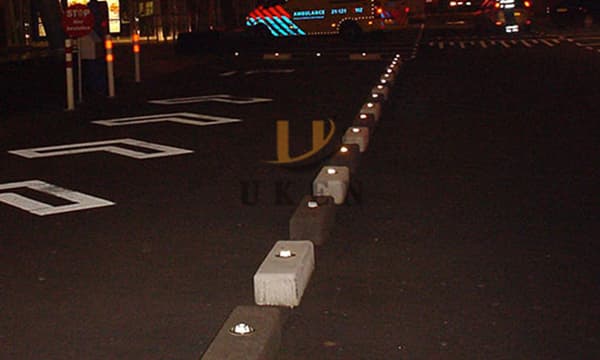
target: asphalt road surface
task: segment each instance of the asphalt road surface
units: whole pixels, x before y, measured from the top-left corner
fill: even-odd
[[[44,61],[2,65],[11,89],[3,94],[0,128],[0,358],[15,359],[199,359],[234,306],[253,303],[252,276],[274,242],[287,237],[287,223],[302,195],[310,193],[310,182],[319,169],[321,157],[290,167],[266,163],[276,158],[276,121],[289,121],[292,154],[310,150],[312,120],[334,120],[337,140],[352,120],[385,67],[386,61],[348,61],[345,55],[364,49],[336,48],[333,56],[316,56],[323,44],[297,52],[291,61],[266,61],[255,55],[223,58],[208,55],[176,57],[169,46],[147,45],[141,84],[133,83],[126,48],[120,50],[116,99],[87,95],[74,112],[64,112],[62,64]],[[495,39],[411,30],[381,44],[381,54],[401,53],[406,60],[354,184],[357,196],[338,210],[333,239],[317,250],[316,269],[300,306],[292,311],[285,327],[280,359],[591,359],[600,357],[600,309],[597,183],[600,55],[556,36],[526,35],[539,42],[528,48],[519,38]],[[166,105],[147,101],[191,97],[198,101]],[[69,212],[75,202],[97,207]],[[126,123],[130,117],[155,122]],[[171,121],[157,122],[155,115],[166,115]],[[337,148],[334,141],[321,155]]]

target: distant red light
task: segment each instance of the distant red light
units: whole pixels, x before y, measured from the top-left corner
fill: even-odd
[[[526,8],[530,8],[532,5],[533,4],[529,1],[524,1],[524,5]]]
[[[410,7],[405,7],[404,12],[405,10],[405,12],[407,15],[410,11]]]

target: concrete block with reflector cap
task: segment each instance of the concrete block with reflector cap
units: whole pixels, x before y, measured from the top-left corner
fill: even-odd
[[[388,99],[389,91],[389,87],[382,84],[379,84],[372,88],[371,92],[372,96],[374,94],[378,94],[383,100],[387,100]]]
[[[295,307],[299,305],[301,298],[313,272],[315,264],[314,259],[314,246],[312,242],[307,240],[301,241],[295,241],[286,240],[282,241],[278,241],[267,255],[254,276],[254,288],[255,304],[260,305]]]
[[[359,146],[359,150],[361,153],[366,151],[368,147],[369,141],[370,132],[368,127],[355,126],[348,128],[343,136],[342,140],[343,144],[355,144]]]
[[[252,306],[237,306],[231,313],[201,359],[206,360],[264,360],[277,359],[281,343],[282,329],[289,311],[283,308]]]
[[[360,150],[359,145],[355,144],[343,144],[337,152],[327,161],[326,165],[331,166],[345,166],[350,170],[350,174],[356,174],[360,161]]]
[[[373,118],[375,122],[378,122],[381,116],[381,110],[382,106],[381,103],[377,102],[366,102],[361,108],[359,113],[359,117],[363,115],[365,115]]]
[[[293,56],[289,53],[282,53],[277,52],[273,53],[268,53],[263,55],[263,59],[266,60],[290,60],[292,57]]]
[[[316,245],[321,245],[329,239],[335,222],[335,216],[336,208],[332,197],[324,197],[305,195],[302,199],[289,221],[289,235],[291,240],[310,240]]]
[[[353,53],[349,55],[349,60],[370,61],[376,61],[381,60],[382,57],[380,53],[368,53],[362,52],[364,53]]]
[[[313,181],[313,196],[329,196],[333,198],[336,205],[340,205],[344,203],[349,189],[350,172],[348,167],[342,166],[323,166],[317,176]]]
[[[393,85],[395,82],[396,75],[392,72],[392,73],[385,72],[385,73],[381,75],[380,79],[380,83],[385,84],[389,86]]]

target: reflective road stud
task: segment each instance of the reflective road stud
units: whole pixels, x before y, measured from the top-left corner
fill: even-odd
[[[288,311],[282,308],[272,307],[250,306],[237,306],[231,313],[201,359],[206,360],[269,360],[277,358],[281,342],[282,329]]]
[[[364,152],[368,148],[369,140],[369,127],[349,127],[346,131],[342,139],[344,144],[355,144],[359,146],[359,151]]]
[[[316,177],[313,182],[313,196],[330,196],[334,199],[334,203],[337,205],[343,204],[346,198],[349,186],[349,178],[350,172],[348,168],[343,166],[324,166]]]
[[[290,60],[292,57],[292,55],[288,53],[281,53],[275,52],[277,53],[264,54],[263,56],[263,60]]]
[[[335,214],[336,208],[332,197],[316,197],[309,195],[305,195],[300,202],[300,203],[289,221],[289,235],[291,240],[310,240],[316,245],[321,245],[328,240],[331,235],[331,231],[335,222]]]
[[[299,306],[301,298],[313,272],[315,264],[314,259],[314,244],[310,241],[278,241],[267,255],[254,276],[254,289],[255,303],[258,305],[264,305],[294,307]]]

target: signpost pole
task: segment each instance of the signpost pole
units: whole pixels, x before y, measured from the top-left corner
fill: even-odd
[[[66,85],[67,107],[68,111],[74,110],[75,106],[74,96],[73,71],[73,60],[72,56],[73,48],[72,39],[69,38],[65,40],[65,58],[66,80]]]
[[[77,38],[77,64],[78,86],[78,99],[80,104],[83,100],[82,78],[82,70],[81,47],[82,41],[81,43],[81,38]]]
[[[108,97],[111,98],[115,97],[114,71],[114,65],[113,44],[111,35],[106,35],[105,45],[106,55],[108,86]]]

